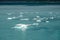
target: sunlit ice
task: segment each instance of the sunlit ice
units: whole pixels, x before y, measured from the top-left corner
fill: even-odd
[[[32,24],[16,24],[15,27],[12,28],[23,30],[21,31],[26,31],[26,29]]]

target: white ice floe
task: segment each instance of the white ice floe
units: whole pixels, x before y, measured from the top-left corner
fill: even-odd
[[[28,18],[23,18],[25,19],[19,19],[22,20],[28,21],[30,19]]]
[[[41,20],[36,20],[36,22],[41,22]]]
[[[54,19],[54,17],[50,17],[50,19]]]
[[[8,17],[7,19],[9,20],[16,19],[16,17]]]
[[[33,20],[37,20],[37,18],[33,18]]]
[[[40,16],[35,16],[37,17],[32,19],[35,20],[41,19]]]
[[[12,17],[12,19],[16,19],[16,17]]]
[[[39,25],[39,23],[34,23],[31,25]]]
[[[40,18],[40,16],[37,16],[37,18],[33,18],[33,20],[35,20],[37,22],[42,22],[40,21],[44,19]]]
[[[23,17],[23,15],[18,16],[21,17]]]
[[[49,23],[49,21],[46,21],[46,23]]]
[[[40,18],[40,16],[35,16],[38,18]]]
[[[25,31],[28,27],[29,26],[32,24],[16,24],[16,26],[12,28],[23,30],[21,31]]]
[[[13,19],[9,17],[6,19],[11,20]]]

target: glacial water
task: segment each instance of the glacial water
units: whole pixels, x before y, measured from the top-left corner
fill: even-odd
[[[33,6],[19,5],[0,5],[0,40],[60,40],[60,5],[47,5]]]

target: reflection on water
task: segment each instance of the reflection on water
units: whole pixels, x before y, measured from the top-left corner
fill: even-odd
[[[16,7],[16,6],[5,6],[5,7],[2,6],[2,7],[0,7],[1,9],[0,9],[0,40],[59,40],[60,38],[59,38],[60,37],[59,35],[60,35],[60,11],[59,10],[60,10],[60,7],[59,6],[35,6],[34,7],[32,6],[32,7],[29,7],[29,6],[26,7],[26,6],[23,7],[23,6]],[[4,10],[3,8],[5,8]],[[20,9],[22,9],[20,10]],[[29,9],[31,9],[29,10]],[[37,9],[35,10],[35,9]],[[21,7],[21,8],[20,7]],[[37,8],[36,7],[37,7]],[[45,8],[44,8],[45,7]],[[19,9],[20,8],[20,9]],[[23,10],[22,10],[23,9]],[[54,10],[53,10],[54,9]]]

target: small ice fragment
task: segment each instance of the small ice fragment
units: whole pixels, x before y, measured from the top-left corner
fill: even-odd
[[[54,17],[50,17],[50,19],[54,19]]]
[[[34,23],[31,25],[39,25],[39,23]]]
[[[30,19],[26,18],[23,18],[25,19],[21,19],[19,20],[24,20],[28,21]]]
[[[45,18],[45,20],[48,20],[50,18]]]
[[[41,16],[36,16],[38,18]]]
[[[29,26],[31,25],[29,24],[16,24],[16,26],[12,28],[14,28],[19,29],[23,31],[25,31],[28,27]]]
[[[23,17],[23,15],[18,16],[21,17]]]
[[[33,18],[33,20],[37,20],[37,18]]]
[[[8,18],[10,20],[13,18]]]
[[[36,22],[41,22],[41,20],[36,20]]]
[[[17,17],[12,17],[14,19]]]
[[[46,23],[49,23],[49,21],[46,21]]]

